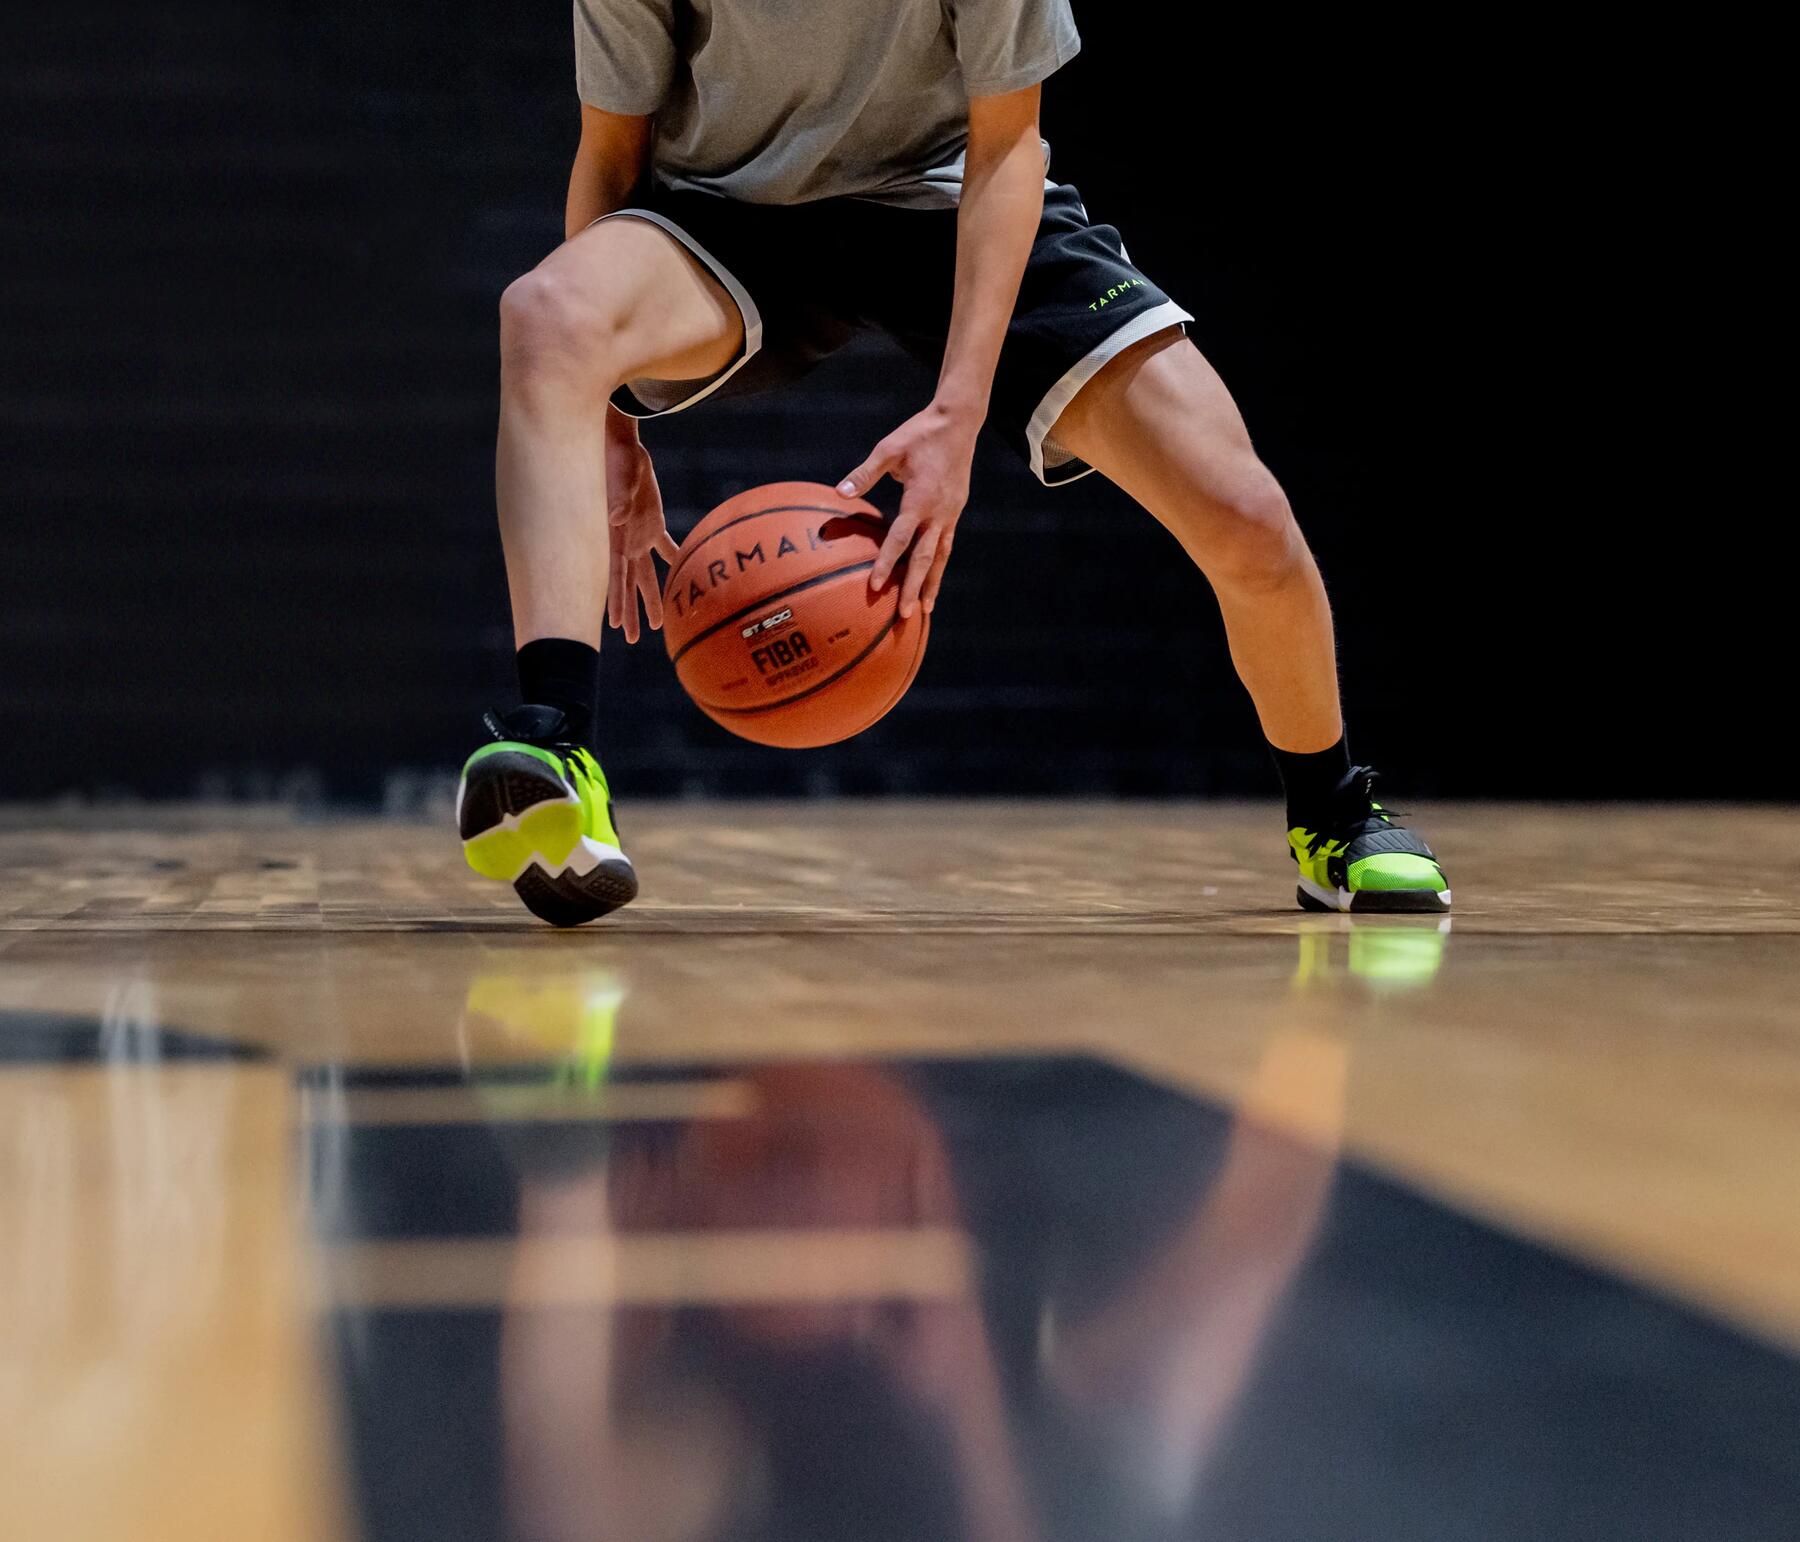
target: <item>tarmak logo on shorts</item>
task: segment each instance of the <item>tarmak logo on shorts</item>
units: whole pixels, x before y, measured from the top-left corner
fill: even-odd
[[[1145,281],[1141,277],[1129,280],[1118,286],[1109,288],[1097,301],[1090,304],[1089,309],[1095,311],[1123,295],[1132,288],[1144,286]]]

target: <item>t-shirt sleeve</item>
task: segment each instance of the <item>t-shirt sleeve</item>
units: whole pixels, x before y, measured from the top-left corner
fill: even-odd
[[[673,80],[677,62],[672,0],[574,0],[574,25],[578,92],[581,102],[604,111],[629,116],[648,116],[663,106]]]
[[[1038,84],[1076,56],[1081,46],[1068,0],[943,0],[952,25],[967,92],[972,97],[1004,94]]]

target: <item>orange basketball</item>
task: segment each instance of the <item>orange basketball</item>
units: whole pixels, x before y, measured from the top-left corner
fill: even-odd
[[[689,533],[665,582],[664,640],[682,686],[702,711],[739,736],[767,745],[794,748],[821,746],[847,739],[878,721],[900,699],[918,671],[928,636],[928,619],[921,608],[909,621],[898,618],[901,567],[878,595],[867,586],[885,528],[875,508],[820,484],[787,481],[746,490],[717,507]]]

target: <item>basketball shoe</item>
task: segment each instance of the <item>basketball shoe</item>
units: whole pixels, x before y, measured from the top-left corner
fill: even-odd
[[[503,715],[488,712],[483,720],[493,740],[470,756],[463,769],[457,800],[458,825],[468,866],[485,877],[510,884],[528,910],[553,925],[566,928],[594,920],[630,902],[639,892],[635,869],[620,847],[605,775],[589,750],[568,741],[565,714],[551,706],[523,705]]]
[[[1323,829],[1292,827],[1287,838],[1300,873],[1296,897],[1301,908],[1314,911],[1381,912],[1445,912],[1451,907],[1452,893],[1442,868],[1426,843],[1415,832],[1399,827],[1372,794],[1377,773],[1371,767],[1355,767]]]

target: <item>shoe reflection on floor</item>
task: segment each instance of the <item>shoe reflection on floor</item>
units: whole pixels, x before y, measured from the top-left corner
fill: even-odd
[[[1347,916],[1309,917],[1299,922],[1299,956],[1292,982],[1296,991],[1335,984],[1342,970],[1372,993],[1403,992],[1428,986],[1440,974],[1445,958],[1454,918],[1386,918],[1378,920]]]

